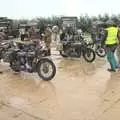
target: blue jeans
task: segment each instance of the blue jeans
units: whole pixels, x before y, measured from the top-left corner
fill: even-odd
[[[116,70],[116,69],[118,66],[117,61],[114,54],[117,47],[117,44],[112,44],[114,45],[107,45],[106,48],[107,55],[107,59],[110,65],[112,70]]]

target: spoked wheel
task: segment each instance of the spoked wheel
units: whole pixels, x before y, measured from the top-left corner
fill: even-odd
[[[100,57],[105,57],[106,56],[106,52],[104,48],[102,47],[101,47],[96,50],[96,54]]]
[[[37,67],[37,72],[40,77],[41,79],[42,77],[42,79],[47,81],[52,80],[56,73],[56,68],[54,63],[50,60],[46,58],[43,59],[42,59],[38,62]]]
[[[83,54],[84,59],[88,62],[90,62],[90,63],[94,61],[96,57],[94,50],[90,48],[86,48],[85,52]]]

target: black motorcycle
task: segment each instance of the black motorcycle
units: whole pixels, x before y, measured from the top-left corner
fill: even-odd
[[[66,57],[73,57],[80,58],[81,56],[82,55],[87,62],[93,62],[94,61],[96,57],[95,53],[93,49],[88,47],[87,43],[83,41],[81,42],[76,42],[68,41],[70,42],[66,41],[63,41],[62,44],[62,49],[59,51],[61,56]]]
[[[46,81],[50,80],[54,77],[56,73],[56,69],[55,65],[52,61],[47,55],[47,51],[44,49],[42,48],[44,47],[37,45],[39,44],[33,43],[29,44],[31,43],[26,44],[20,43],[12,42],[11,46],[13,47],[9,47],[8,51],[4,53],[6,57],[0,57],[2,58],[4,62],[8,62],[10,63],[10,67],[13,71],[18,72],[22,71],[31,73],[36,72],[38,73],[39,77]]]

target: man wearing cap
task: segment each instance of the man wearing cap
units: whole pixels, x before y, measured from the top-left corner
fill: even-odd
[[[117,47],[120,41],[119,40],[119,31],[117,27],[116,27],[112,21],[110,21],[106,24],[108,24],[108,28],[105,29],[105,39],[104,40],[106,48],[107,55],[107,59],[111,67],[111,68],[107,70],[110,72],[116,72],[116,70],[118,67],[117,61],[114,54]]]

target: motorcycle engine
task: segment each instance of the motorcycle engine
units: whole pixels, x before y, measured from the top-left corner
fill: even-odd
[[[69,48],[67,51],[66,49],[67,54],[71,57],[76,57],[77,55],[76,51],[74,47]]]
[[[35,54],[35,52],[20,52],[18,53],[19,57],[20,63],[22,70],[23,68],[26,69],[27,70],[32,69],[32,64]],[[25,67],[23,67],[23,66],[24,66]]]

